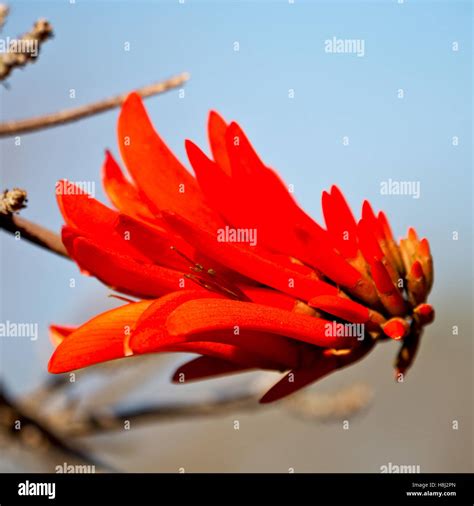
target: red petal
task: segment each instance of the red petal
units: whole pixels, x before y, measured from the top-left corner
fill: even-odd
[[[257,228],[261,244],[278,252],[299,258],[304,244],[304,236],[318,235],[323,231],[297,204],[280,178],[274,171],[263,164],[243,131],[236,122],[232,122],[229,126],[226,133],[227,147],[232,170],[232,178],[233,190],[241,202],[245,202],[246,206],[234,206],[233,215],[226,215],[227,220],[236,226],[247,228]]]
[[[297,258],[319,269],[334,281],[345,286],[354,286],[360,280],[360,274],[333,251],[326,232],[307,215],[294,201],[285,185],[275,173],[261,162],[244,133],[236,123],[231,123],[226,134],[228,151],[232,168],[232,178],[228,178],[198,147],[188,141],[186,145],[189,159],[196,173],[199,182],[208,199],[224,218],[235,227],[257,230],[259,244],[276,252]],[[238,147],[234,142],[238,138]]]
[[[326,350],[321,354],[317,355],[309,367],[292,371],[275,385],[264,395],[260,401],[262,403],[269,403],[280,399],[335,371],[350,365],[359,360],[369,353],[374,345],[374,340],[369,341],[360,345],[352,349],[348,354],[339,356],[332,354],[332,350]]]
[[[94,243],[84,238],[79,238],[74,241],[74,256],[80,267],[91,273],[107,285],[122,292],[132,295],[145,298],[152,298],[187,287],[195,287],[194,283],[184,278],[184,274],[178,271],[151,264],[143,264],[136,261],[132,258],[109,250],[105,250],[99,247]]]
[[[75,239],[80,236],[80,232],[73,228],[69,226],[63,226],[61,232],[61,238],[64,245],[67,251],[69,256],[74,259],[74,251],[73,244]]]
[[[61,373],[98,363],[123,357],[125,356],[124,341],[142,312],[150,305],[150,300],[136,303],[128,304],[101,314],[81,326],[73,332],[57,347],[50,360],[48,370],[52,373]]]
[[[50,325],[49,329],[50,331],[50,338],[54,346],[58,346],[61,342],[73,332],[78,328],[76,327],[68,326]]]
[[[188,244],[179,237],[164,230],[150,225],[126,215],[120,213],[116,225],[116,229],[122,237],[128,237],[132,245],[153,262],[165,266],[184,271],[188,270],[190,266],[186,261],[171,248],[176,248],[190,258],[194,257],[195,251]]]
[[[107,149],[105,159],[102,170],[102,176],[104,188],[107,195],[114,206],[121,211],[136,217],[153,221],[155,219],[154,215],[143,201],[143,199],[138,190],[131,182],[127,180],[119,166],[109,151]]]
[[[336,370],[337,370],[337,362],[333,358],[321,357],[321,359],[309,369],[303,369],[291,371],[270,389],[265,394],[260,400],[260,403],[268,403],[276,401],[293,393],[301,389]]]
[[[385,323],[381,325],[384,332],[387,336],[395,340],[400,340],[408,335],[410,328],[409,324],[405,320],[401,318],[396,317],[392,318]]]
[[[183,342],[172,345],[160,351],[178,352],[195,353],[228,361],[239,365],[246,368],[273,369],[278,368],[268,360],[246,350],[239,346],[215,342]]]
[[[134,353],[147,353],[158,350],[163,343],[164,338],[168,340],[169,335],[168,331],[165,327],[166,320],[172,311],[185,302],[198,298],[216,298],[216,294],[213,294],[204,290],[191,290],[170,293],[155,301],[142,316],[137,324],[134,332],[129,341],[129,346]]]
[[[357,233],[358,231],[359,246],[365,259],[369,264],[375,259],[380,260],[384,257],[383,252],[380,247],[378,243],[374,234],[374,230],[369,221],[365,217],[359,221],[358,226]]]
[[[354,258],[357,254],[358,249],[357,242],[357,226],[352,213],[341,191],[334,185],[331,190],[331,194],[324,192],[322,198],[323,211],[327,228],[330,235],[334,242],[337,249],[347,258]]]
[[[217,112],[211,111],[209,115],[208,124],[208,136],[213,158],[226,175],[231,176],[231,170],[229,158],[227,152],[225,135],[227,128],[227,124]]]
[[[428,257],[431,255],[430,250],[430,246],[428,240],[425,238],[423,238],[420,242],[419,251],[421,256],[425,256]]]
[[[247,287],[241,287],[241,289],[249,298],[253,302],[290,311],[294,310],[297,300],[289,296],[271,289]]]
[[[365,200],[362,207],[362,218],[366,221],[369,226],[370,231],[371,230],[377,241],[384,239],[385,235],[380,223],[375,214],[369,202]]]
[[[319,296],[309,300],[309,305],[316,308],[350,322],[359,323],[364,323],[368,321],[370,317],[369,309],[368,308],[349,299],[337,296]]]
[[[203,195],[195,179],[185,168],[173,154],[154,129],[144,107],[141,99],[135,92],[128,96],[122,107],[118,124],[118,139],[122,157],[128,169],[140,190],[147,197],[150,208],[157,212],[164,210],[169,210],[180,214],[198,223],[203,227],[214,228],[221,222],[205,203]]]
[[[118,216],[117,212],[105,206],[95,199],[90,197],[77,186],[65,180],[57,183],[57,201],[64,219],[68,226],[80,232],[81,235],[93,241],[97,244],[131,256],[139,259],[146,260],[146,258],[133,248],[115,231],[115,226]],[[68,191],[73,194],[67,194]]]
[[[423,278],[424,276],[423,269],[421,264],[418,260],[414,262],[411,268],[411,275],[416,279]]]
[[[214,258],[225,266],[242,274],[290,295],[296,298],[307,300],[319,294],[336,294],[338,289],[328,284],[283,267],[274,261],[271,254],[260,249],[241,244],[225,242],[218,242],[217,236],[198,228],[190,222],[178,216],[165,213],[164,217],[173,229],[198,250],[210,258]]]
[[[171,335],[191,335],[211,331],[230,329],[250,330],[273,333],[325,347],[348,347],[354,344],[353,338],[347,336],[339,337],[330,335],[327,324],[332,324],[325,320],[276,308],[272,308],[258,304],[220,299],[210,299],[208,300],[193,300],[185,303],[173,311],[167,319],[166,325]]]
[[[216,301],[215,296],[209,292],[185,291],[171,294],[155,301],[141,317],[130,340],[130,348],[137,353],[144,353],[164,351],[170,347],[185,341],[200,341],[215,342],[238,346],[247,351],[268,359],[273,363],[282,365],[286,368],[294,367],[298,362],[298,350],[294,344],[273,334],[249,332],[242,332],[236,335],[232,330],[227,329],[216,332],[195,333],[191,336],[181,336],[180,333],[169,334],[165,324],[170,314],[177,308],[187,301],[195,300],[200,297],[201,302],[210,302],[211,298]]]
[[[379,291],[382,303],[391,314],[396,316],[406,314],[406,304],[402,296],[395,285],[393,283],[387,270],[381,261],[375,259],[371,264],[371,274],[378,291]]]
[[[185,145],[188,158],[196,175],[197,180],[201,189],[210,205],[229,221],[241,206],[241,201],[238,194],[232,184],[232,180],[221,168],[218,164],[207,157],[193,142],[186,140]]]
[[[393,241],[394,240],[392,231],[388,220],[384,212],[380,211],[378,215],[378,219],[379,225],[383,232],[385,239],[389,241]]]
[[[371,263],[371,273],[377,288],[381,294],[392,294],[397,290],[392,281],[386,269],[381,261],[376,260]]]
[[[176,383],[187,383],[191,381],[205,379],[212,377],[248,371],[252,367],[247,367],[217,358],[206,356],[201,356],[186,363],[178,368],[173,375],[172,380]]]

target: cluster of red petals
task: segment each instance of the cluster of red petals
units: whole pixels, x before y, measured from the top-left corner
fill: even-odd
[[[188,140],[185,148],[196,177],[190,174],[155,131],[138,95],[132,93],[123,105],[118,122],[118,138],[121,156],[133,181],[128,180],[111,154],[107,152],[102,174],[105,189],[115,209],[111,209],[65,182],[57,196],[64,220],[63,241],[69,253],[83,272],[94,276],[113,289],[140,299],[99,315],[77,328],[52,326],[52,334],[57,347],[49,363],[49,372],[60,373],[127,356],[159,352],[186,352],[200,355],[176,370],[174,381],[182,382],[253,369],[284,371],[286,375],[263,396],[262,403],[277,400],[365,356],[378,340],[392,338],[402,341],[396,367],[402,373],[412,364],[422,327],[433,319],[433,308],[425,302],[433,281],[432,262],[427,239],[419,240],[413,229],[398,245],[394,240],[384,213],[375,214],[368,202],[363,203],[362,218],[357,222],[339,189],[334,186],[322,199],[326,229],[317,224],[299,207],[278,175],[261,161],[241,128],[234,122],[227,124],[216,112],[210,112],[208,129],[212,158]],[[222,232],[254,231],[257,241],[222,240]],[[356,338],[348,324],[361,324],[365,334]]]

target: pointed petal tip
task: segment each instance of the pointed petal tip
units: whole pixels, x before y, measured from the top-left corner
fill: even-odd
[[[47,369],[50,374],[61,374],[67,372],[69,371],[61,367],[61,365],[56,358],[56,352],[54,352],[50,359],[48,363]]]
[[[418,241],[418,236],[415,229],[413,227],[409,227],[408,232],[408,236],[409,240],[414,241]]]
[[[210,123],[216,121],[217,121],[221,123],[225,123],[225,121],[223,117],[220,113],[213,109],[212,109],[210,110],[209,111],[208,118],[208,122]]]
[[[423,277],[424,276],[423,269],[421,264],[418,260],[414,262],[411,268],[411,273],[414,277],[415,279],[419,279]]]
[[[423,256],[427,257],[431,255],[430,246],[429,242],[426,238],[422,238],[420,242],[420,254]]]

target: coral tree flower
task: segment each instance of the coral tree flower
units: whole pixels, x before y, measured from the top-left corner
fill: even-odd
[[[255,369],[274,370],[287,373],[262,397],[262,403],[277,400],[366,356],[378,341],[400,340],[401,346],[396,362],[397,374],[404,374],[414,359],[423,326],[433,320],[434,311],[426,301],[434,277],[428,240],[419,240],[413,228],[397,245],[383,211],[376,215],[366,200],[362,207],[362,218],[357,222],[340,190],[335,186],[321,196],[326,228],[321,227],[299,207],[278,175],[261,161],[238,123],[226,123],[215,111],[210,113],[208,127],[211,158],[191,141],[186,141],[186,149],[195,177],[181,164],[154,130],[138,94],[131,94],[123,104],[118,123],[118,139],[121,155],[131,177],[131,182],[108,151],[103,166],[103,185],[115,209],[108,208],[66,181],[59,185],[58,202],[65,221],[62,239],[69,253],[83,272],[94,276],[113,289],[139,299],[103,313],[77,328],[52,326],[53,339],[57,347],[49,362],[49,372],[60,373],[127,356],[161,352],[185,352],[200,355],[179,368],[173,378],[177,383]]]

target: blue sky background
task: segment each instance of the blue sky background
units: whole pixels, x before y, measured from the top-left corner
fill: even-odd
[[[430,240],[435,260],[436,282],[431,299],[437,310],[437,321],[427,332],[408,395],[432,437],[445,437],[433,418],[461,416],[472,427],[472,16],[471,1],[395,1],[361,2],[257,1],[235,2],[199,1],[94,2],[79,0],[75,2],[11,1],[11,13],[1,36],[14,37],[29,30],[34,20],[44,16],[54,25],[55,38],[44,45],[38,62],[9,78],[9,89],[0,89],[1,120],[31,117],[95,101],[185,71],[192,73],[182,99],[176,90],[145,102],[156,127],[179,157],[185,162],[184,139],[190,138],[207,149],[206,126],[208,110],[215,109],[228,119],[235,119],[243,126],[262,158],[294,186],[297,199],[314,218],[321,219],[320,193],[334,183],[339,184],[357,213],[364,198],[389,215],[395,235],[402,236],[411,225]],[[13,391],[24,391],[43,378],[50,350],[46,329],[49,322],[80,323],[100,310],[115,304],[105,297],[109,291],[95,280],[81,277],[74,265],[2,234],[0,238],[1,270],[1,320],[39,322],[41,338],[35,343],[17,341],[0,342],[0,369]],[[0,141],[1,188],[22,187],[29,191],[29,207],[22,215],[59,231],[61,219],[54,200],[55,180],[95,181],[101,199],[100,170],[105,147],[118,154],[115,135],[118,109],[71,125],[22,136],[19,148],[11,137]],[[433,458],[428,440],[420,449],[408,436],[403,422],[395,422],[392,431],[412,444],[414,458],[427,459],[432,470],[463,470],[472,463],[472,429]],[[381,364],[358,365],[374,383],[384,381],[381,396],[403,405],[407,398],[392,391],[391,362],[395,347],[378,353]],[[421,198],[380,195],[380,182],[389,179],[421,182]],[[333,37],[365,40],[365,56],[324,53],[324,41]],[[384,415],[379,406],[369,427],[377,427]],[[371,470],[355,459],[348,470]],[[457,324],[463,330],[456,340],[451,335],[451,326]],[[77,278],[77,287],[69,288],[69,278]],[[452,231],[459,231],[459,241],[452,241]],[[400,87],[405,91],[403,100],[396,96]],[[76,90],[75,100],[68,97],[71,88]],[[459,146],[452,146],[453,136],[459,137]],[[349,146],[343,146],[343,136],[349,136]],[[458,42],[460,51],[452,51],[453,42]],[[288,98],[289,89],[294,89],[294,99]],[[130,51],[124,51],[124,43],[130,42]],[[241,45],[237,53],[233,46],[236,41]],[[423,408],[416,400],[427,400]]]

